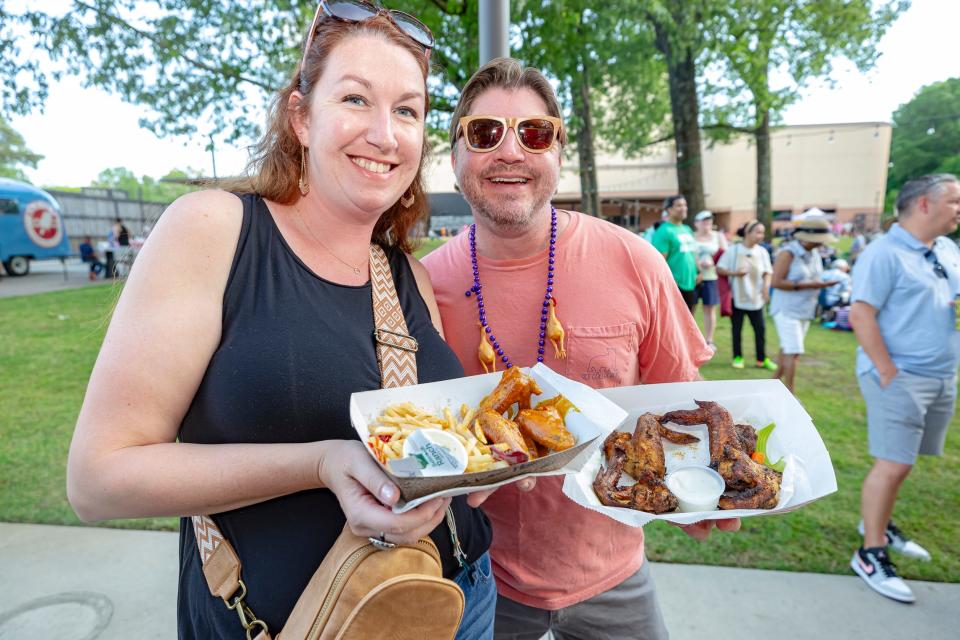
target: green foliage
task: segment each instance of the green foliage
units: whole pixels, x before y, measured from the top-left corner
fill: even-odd
[[[26,182],[30,182],[21,167],[25,166],[35,168],[43,156],[32,152],[26,148],[24,139],[4,119],[0,117],[0,176]]]
[[[138,199],[146,201],[167,203],[171,202],[181,195],[195,190],[199,187],[185,183],[191,179],[199,177],[199,172],[193,171],[186,172],[181,170],[175,169],[159,180],[147,176],[137,177],[129,169],[122,167],[104,169],[90,186],[94,187],[119,189],[124,190],[131,199]]]
[[[632,155],[641,152],[653,138],[662,136],[669,105],[665,69],[653,46],[654,31],[642,16],[647,2],[636,0],[612,0],[597,8],[597,3],[589,0],[569,0],[565,2],[543,2],[535,1],[516,2],[519,10],[515,25],[521,36],[513,53],[526,64],[538,68],[557,81],[558,96],[564,108],[568,126],[574,141],[583,128],[583,106],[576,106],[582,82],[587,79],[594,138],[604,147]]]
[[[900,106],[893,115],[894,126],[891,147],[891,167],[888,174],[888,191],[900,188],[904,182],[925,174],[945,172],[957,175],[960,170],[960,77],[956,77],[922,87],[910,101]]]
[[[800,97],[800,90],[816,78],[829,78],[836,59],[847,58],[861,70],[872,68],[878,56],[877,44],[897,16],[909,6],[909,0],[885,0],[879,3],[868,0],[728,0],[712,14],[703,27],[711,36],[707,60],[719,74],[715,81],[703,87],[713,89],[715,99],[705,102],[705,121],[718,125],[709,129],[714,135],[729,133],[730,128],[755,129],[760,125],[765,112],[770,111],[772,122],[777,122],[782,111]],[[783,86],[773,87],[770,76],[775,73]]]
[[[316,0],[266,0],[255,3],[195,0],[74,0],[64,13],[32,6],[18,13],[0,11],[0,45],[4,37],[21,45],[0,47],[0,82],[29,89],[3,92],[0,113],[26,113],[42,107],[48,83],[67,73],[80,76],[87,85],[103,88],[145,108],[141,124],[158,135],[223,133],[232,141],[259,137],[259,119],[275,91],[287,82],[298,61],[305,28],[316,9]],[[649,49],[651,35],[639,11],[648,3],[640,0],[610,0],[599,9],[590,1],[547,2],[516,0],[511,3],[513,25],[510,36],[515,55],[557,81],[574,140],[580,130],[580,119],[573,111],[573,98],[584,70],[591,70],[587,94],[596,102],[597,129],[610,144],[629,152],[641,149],[664,121],[666,92],[663,86],[663,72]],[[431,79],[432,127],[435,139],[442,139],[461,88],[478,66],[478,0],[396,0],[389,6],[414,13],[432,29],[438,41],[432,59],[436,74]],[[47,56],[51,62],[40,65],[35,60]]]
[[[80,76],[86,85],[100,87],[121,96],[124,100],[148,108],[140,124],[158,135],[196,134],[200,122],[211,122],[214,132],[226,132],[230,138],[255,137],[259,126],[250,118],[259,117],[270,93],[283,84],[296,64],[304,25],[309,22],[316,3],[279,0],[258,3],[193,0],[74,0],[62,14],[33,3],[20,13],[0,11],[0,45],[6,39],[17,46],[0,46],[0,80],[6,87],[2,94],[2,112],[24,114],[42,108],[49,84],[65,73]]]

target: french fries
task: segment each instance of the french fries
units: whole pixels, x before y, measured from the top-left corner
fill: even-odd
[[[476,421],[477,409],[462,405],[456,415],[449,407],[445,408],[440,416],[429,413],[410,402],[389,405],[368,427],[369,432],[368,445],[381,463],[386,464],[389,460],[402,458],[403,442],[414,430],[423,428],[444,430],[455,436],[464,446],[467,452],[467,466],[464,473],[472,473],[491,470],[509,466],[506,461],[495,459],[491,453],[490,446]]]

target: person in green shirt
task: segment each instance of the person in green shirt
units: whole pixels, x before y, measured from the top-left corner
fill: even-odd
[[[664,204],[668,217],[653,235],[653,244],[666,260],[685,302],[692,313],[696,302],[695,290],[697,282],[698,272],[696,257],[696,242],[692,229],[683,222],[687,213],[687,203],[683,195],[674,195],[665,199]]]

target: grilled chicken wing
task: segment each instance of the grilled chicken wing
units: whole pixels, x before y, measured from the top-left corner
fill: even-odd
[[[514,404],[518,404],[519,410],[529,409],[531,395],[543,393],[533,378],[525,374],[517,367],[511,367],[505,371],[495,389],[480,402],[479,411],[491,410],[502,415]]]
[[[726,480],[729,491],[720,497],[719,508],[724,509],[773,509],[779,501],[781,478],[780,473],[754,461],[744,452],[728,446],[724,448],[718,470],[722,477]]]
[[[601,469],[594,483],[594,489],[603,505],[632,508],[652,513],[661,513],[674,510],[679,502],[666,486],[663,480],[665,473],[665,462],[661,439],[662,426],[656,415],[647,413],[639,417],[633,434],[622,432],[612,432],[604,442],[604,451],[607,462],[606,470]],[[636,480],[635,484],[621,488],[617,486],[624,470]],[[673,436],[685,441],[686,435],[666,430]]]
[[[695,401],[699,408],[694,410],[684,410],[669,412],[663,416],[663,420],[687,425],[706,424],[709,432],[711,465],[724,479],[728,491],[720,500],[720,509],[754,508],[767,509],[775,507],[779,499],[781,474],[752,460],[749,455],[756,448],[756,433],[750,425],[734,424],[732,417],[726,409],[714,402]]]
[[[522,434],[528,439],[533,441],[549,450],[556,451],[562,451],[573,447],[576,442],[572,434],[568,431],[560,414],[556,409],[549,407],[545,410],[525,409],[520,411],[515,419]]]
[[[485,410],[479,414],[478,419],[482,431],[489,442],[505,444],[508,448],[504,453],[507,459],[513,463],[528,461],[532,456],[527,444],[516,423],[491,410]]]
[[[601,468],[593,484],[594,490],[602,504],[609,506],[624,507],[654,513],[662,513],[674,510],[677,506],[677,499],[665,486],[662,477],[658,477],[650,470],[642,470],[636,484],[621,488],[617,486],[622,475],[627,458],[627,453],[623,445],[629,446],[629,441],[621,436],[631,437],[623,432],[613,432],[604,443],[604,450],[612,455],[607,458],[606,469]]]
[[[662,416],[662,423],[671,422],[682,425],[688,426],[700,424],[706,424],[708,428],[711,467],[716,468],[722,453],[724,445],[729,445],[740,448],[740,438],[734,425],[732,417],[727,410],[715,402],[703,401],[695,401],[699,409],[670,411]]]

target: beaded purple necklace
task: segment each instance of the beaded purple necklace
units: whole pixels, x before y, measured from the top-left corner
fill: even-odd
[[[478,264],[475,237],[476,225],[472,223],[469,233],[470,252],[474,283],[472,287],[464,293],[467,298],[475,294],[478,310],[479,320],[486,334],[496,353],[508,369],[513,366],[509,356],[505,354],[503,349],[494,335],[486,317]],[[553,290],[557,226],[557,216],[556,209],[551,205],[551,226],[546,287],[542,307],[538,343],[538,351],[537,362],[543,362],[544,358],[546,333],[549,305]]]

